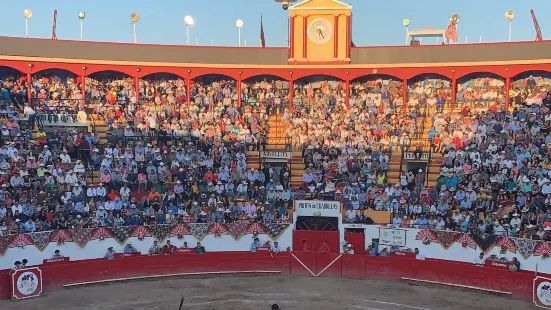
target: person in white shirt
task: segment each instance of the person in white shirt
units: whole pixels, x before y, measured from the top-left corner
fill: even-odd
[[[485,265],[484,252],[481,252],[478,257],[474,259],[473,263],[474,265],[483,266]]]
[[[271,252],[275,255],[278,253],[282,252],[283,251],[279,245],[280,244],[276,241],[275,241],[271,248]]]
[[[87,190],[87,195],[89,198],[93,198],[97,196],[97,192],[96,188],[92,187],[89,187]]]
[[[345,246],[344,251],[344,253],[349,254],[353,254],[355,253],[353,247],[352,248],[352,244],[349,243]]]
[[[99,183],[99,185],[96,189],[96,195],[99,197],[105,197],[107,193],[105,188],[103,187],[103,183]]]
[[[425,255],[421,253],[420,253],[418,248],[415,248],[416,259],[419,260],[425,260]]]

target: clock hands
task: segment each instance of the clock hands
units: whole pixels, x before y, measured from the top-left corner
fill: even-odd
[[[323,40],[325,38],[323,33],[321,29],[317,29],[318,34],[320,35]]]

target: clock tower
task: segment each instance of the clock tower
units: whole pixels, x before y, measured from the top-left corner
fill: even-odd
[[[290,22],[290,43],[289,64],[345,64],[350,63],[351,33],[351,20],[352,6],[337,0],[306,0],[289,8]]]

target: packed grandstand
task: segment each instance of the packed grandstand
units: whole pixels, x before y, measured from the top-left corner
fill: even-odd
[[[351,223],[369,223],[364,210],[390,211],[393,217],[391,225],[551,240],[551,171],[547,146],[551,141],[549,110],[551,105],[550,80],[546,75],[520,77],[507,90],[503,79],[495,76],[472,77],[457,84],[455,103],[451,101],[452,86],[449,80],[429,76],[403,84],[400,80],[382,76],[367,76],[351,83],[349,90],[342,81],[321,77],[305,78],[290,89],[287,81],[262,77],[240,83],[227,77],[212,75],[186,83],[180,77],[154,74],[135,82],[130,78],[98,73],[83,80],[67,71],[49,70],[35,74],[30,81],[22,73],[5,68],[0,76],[2,128],[0,155],[0,234],[28,233],[47,230],[176,223],[289,222],[294,199],[340,200],[344,206],[344,221]],[[303,156],[304,170],[300,181],[292,182],[288,165],[256,167],[247,162],[248,156],[269,148],[269,120],[274,117],[283,124],[286,149],[300,150]],[[442,157],[437,179],[431,183],[425,169],[402,171],[396,183],[388,181],[390,157],[417,145]]]

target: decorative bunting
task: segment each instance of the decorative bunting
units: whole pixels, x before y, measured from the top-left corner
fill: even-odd
[[[83,228],[81,229],[75,230],[71,230],[70,232],[72,236],[72,241],[76,243],[82,248],[83,247],[87,244],[90,240],[93,229],[89,228]]]
[[[32,239],[35,246],[41,251],[42,251],[47,247],[50,242],[50,237],[52,233],[52,231],[42,231],[44,232],[40,232],[30,233],[29,235],[31,239]]]
[[[30,236],[27,234],[17,234],[11,241],[10,245],[8,246],[11,248],[24,248],[24,247],[29,245],[33,245],[34,243]]]
[[[107,238],[113,238],[113,231],[110,229],[106,227],[100,227],[93,229],[90,240],[103,240]]]
[[[171,229],[171,224],[157,224],[159,225],[154,225],[150,226],[153,235],[159,242],[163,242]]]
[[[471,233],[470,235],[472,238],[483,251],[483,252],[487,252],[492,249],[495,244],[494,243],[496,236],[488,234],[480,233],[481,234]]]
[[[213,234],[217,237],[219,237],[222,235],[227,235],[229,234],[228,227],[224,224],[218,223],[214,223],[209,225],[207,232],[209,234]]]
[[[9,247],[13,238],[14,238],[14,235],[0,235],[0,255],[4,255],[4,254]]]
[[[438,240],[436,236],[432,230],[427,229],[423,229],[418,232],[416,236],[416,240],[421,240],[424,245],[428,245],[434,242],[438,243]]]
[[[496,246],[500,248],[500,254],[504,254],[508,251],[513,252],[511,253],[516,253],[516,246],[514,242],[510,237],[506,236],[500,236],[498,237],[497,237],[495,242]]]
[[[477,248],[477,244],[476,243],[472,238],[471,236],[466,233],[463,233],[458,236],[457,235],[456,242],[459,243],[460,243],[463,248],[470,248],[475,249]]]
[[[273,240],[277,240],[281,234],[287,230],[290,226],[290,224],[270,223],[264,225],[265,230],[269,237]]]
[[[185,224],[177,224],[173,226],[172,226],[168,234],[169,239],[170,238],[174,238],[175,237],[179,239],[183,239],[185,235],[190,235],[192,234],[190,228]]]
[[[230,223],[225,225],[227,226],[230,235],[236,240],[240,239],[245,233],[249,223]]]
[[[67,230],[56,230],[55,232],[54,230],[50,236],[50,242],[55,242],[59,245],[66,243],[64,242],[69,242],[73,241],[72,235],[71,231]]]
[[[455,241],[459,234],[461,234],[461,233],[453,231],[433,231],[438,241],[445,250],[449,249],[455,242]]]
[[[540,241],[535,247],[533,256],[541,256],[542,259],[549,259],[547,258],[551,257],[551,247],[549,242]]]
[[[265,234],[266,232],[263,225],[258,223],[252,223],[250,224],[249,224],[246,230],[246,233],[244,234],[251,234],[255,236],[259,235],[260,234]]]
[[[527,259],[533,254],[536,247],[538,243],[542,242],[538,240],[526,239],[513,237],[510,239],[512,239],[520,255],[525,259]]]
[[[188,224],[192,233],[197,239],[202,240],[207,233],[208,231],[208,227],[211,225],[207,223],[191,223],[189,224]]]
[[[123,244],[124,244],[129,237],[131,232],[134,228],[131,226],[114,226],[112,229],[113,237],[118,243]]]
[[[142,240],[146,237],[152,237],[152,233],[149,227],[145,226],[137,226],[131,231],[130,236],[131,237],[136,237],[140,240]]]

